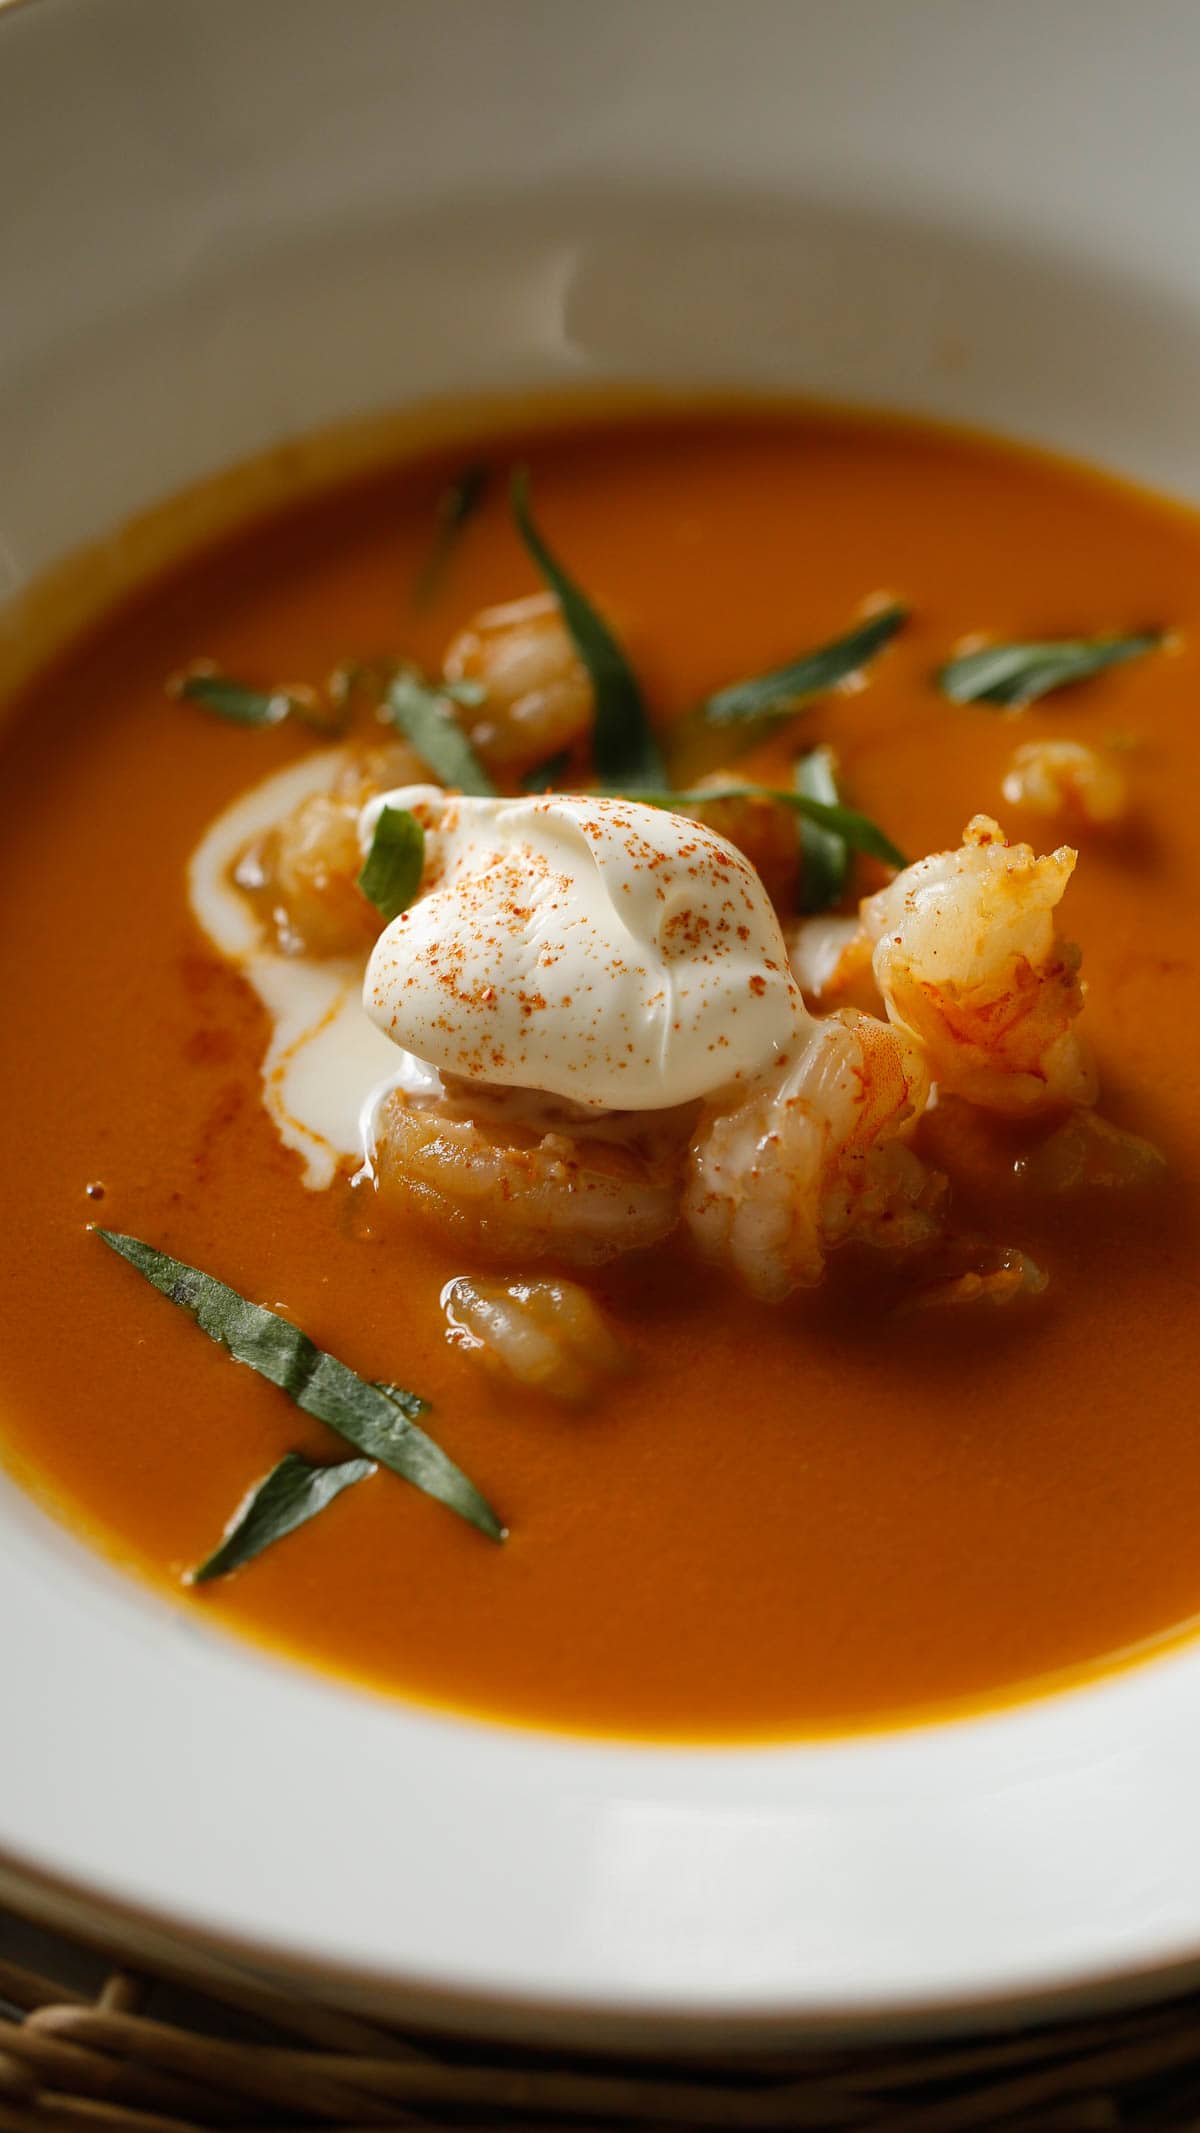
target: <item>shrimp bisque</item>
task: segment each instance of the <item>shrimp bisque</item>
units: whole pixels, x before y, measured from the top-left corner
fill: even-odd
[[[240,922],[230,924],[221,876],[246,824],[267,832],[240,853],[233,878],[268,917],[296,980],[306,960],[337,987],[298,1041],[294,1008],[267,1053],[266,1100],[286,1141],[329,1141],[330,1084],[348,1080],[356,1096],[364,1170],[386,1206],[511,1269],[549,1260],[586,1270],[683,1233],[696,1255],[767,1303],[821,1283],[832,1251],[854,1242],[924,1270],[908,1304],[1008,1303],[1046,1289],[1045,1270],[999,1240],[946,1237],[951,1181],[911,1146],[927,1107],[948,1098],[1002,1117],[1068,1116],[1035,1159],[1045,1174],[1107,1175],[1126,1138],[1102,1122],[1080,1127],[1098,1093],[1095,1066],[1074,1025],[1083,1004],[1079,949],[1059,937],[1054,916],[1078,859],[1067,846],[1041,859],[982,814],[968,822],[962,845],[906,867],[848,916],[796,921],[790,947],[751,853],[772,858],[781,843],[770,793],[731,799],[719,773],[688,798],[689,814],[602,792],[483,797],[424,782],[386,787],[386,769],[414,759],[393,747],[349,759],[276,821],[272,791],[244,800],[192,861],[193,904],[216,947],[237,952]],[[551,739],[577,750],[599,705],[552,597],[490,610],[453,641],[443,665],[448,687],[492,688],[490,708],[465,698],[469,738],[495,768],[524,769]],[[482,1283],[460,1276],[442,1291],[449,1337],[491,1371],[570,1403],[585,1401],[625,1361],[620,1343],[584,1289],[555,1278]],[[377,1062],[347,1001],[344,956],[365,929],[364,886],[380,829],[399,820],[419,838],[420,868],[409,902],[376,933],[362,981],[362,1009],[402,1062],[362,1097],[360,1060]],[[261,948],[242,964],[273,1014],[292,990],[278,952],[264,963]],[[826,1011],[811,1013],[797,978],[805,972]],[[1145,1176],[1147,1144],[1136,1141],[1127,1174]],[[333,1171],[309,1158],[308,1182],[328,1185]],[[702,820],[705,804],[746,850]]]
[[[0,1056],[0,1158],[20,1223],[0,1228],[0,1265],[20,1338],[0,1352],[0,1428],[20,1467],[89,1530],[191,1606],[309,1660],[431,1704],[554,1727],[689,1740],[796,1737],[965,1708],[1092,1668],[1200,1619],[1200,1456],[1191,1424],[1200,1084],[1190,1029],[1196,950],[1200,521],[1056,463],[920,426],[778,410],[567,427],[405,465],[256,525],[120,612],[44,676],[4,732],[0,985],[27,1001]]]

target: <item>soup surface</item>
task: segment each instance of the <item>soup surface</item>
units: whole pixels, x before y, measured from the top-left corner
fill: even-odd
[[[365,1377],[414,1386],[431,1404],[427,1427],[505,1518],[503,1547],[381,1471],[234,1575],[187,1592],[181,1603],[313,1662],[428,1702],[553,1727],[688,1738],[777,1737],[869,1725],[1004,1696],[1175,1632],[1200,1610],[1200,1440],[1194,1424],[1198,1077],[1200,519],[1079,469],[969,436],[809,410],[655,416],[491,441],[493,467],[529,462],[540,525],[627,645],[661,734],[718,688],[834,638],[880,594],[903,602],[910,619],[854,688],[819,696],[746,759],[763,779],[818,741],[835,747],[842,792],[913,857],[954,847],[979,811],[1042,851],[1067,840],[1081,852],[1060,924],[1081,947],[1102,1117],[1155,1143],[1166,1165],[1133,1184],[1047,1192],[1021,1170],[1031,1130],[937,1103],[919,1127],[917,1150],[953,1177],[953,1228],[1025,1254],[1049,1279],[1043,1293],[911,1310],[878,1252],[835,1255],[824,1284],[764,1303],[698,1257],[684,1234],[580,1275],[629,1353],[629,1366],[580,1406],[503,1385],[446,1335],[445,1283],[482,1270],[472,1250],[422,1225],[378,1222],[364,1185],[309,1190],[261,1102],[264,1008],[203,936],[186,902],[185,867],[211,822],[246,788],[325,744],[294,720],[253,731],[166,696],[165,682],[199,655],[257,683],[320,682],[340,660],[398,650],[430,670],[476,610],[540,588],[498,477],[459,533],[427,598],[414,600],[450,462],[409,463],[250,527],[123,605],[27,688],[0,735],[0,983],[8,1003],[0,1078],[6,1340],[0,1353],[0,1426],[13,1468],[121,1562],[178,1593],[251,1485],[291,1449],[325,1459],[346,1449],[274,1387],[232,1362],[90,1234],[93,1222],[147,1240],[284,1314]],[[1167,644],[1016,712],[949,700],[932,678],[964,638],[1055,639],[1167,627]],[[1123,775],[1129,804],[1119,821],[1065,828],[1001,794],[1016,748],[1047,737],[1084,743]]]

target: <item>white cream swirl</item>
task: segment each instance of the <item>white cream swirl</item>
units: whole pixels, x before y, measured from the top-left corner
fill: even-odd
[[[378,1092],[397,1083],[423,1090],[437,1081],[391,1047],[362,1012],[362,956],[312,958],[279,953],[233,878],[236,863],[251,842],[283,821],[314,793],[331,790],[348,759],[345,749],[321,749],[241,794],[210,826],[188,862],[188,892],[193,913],[212,947],[250,983],[270,1017],[271,1035],[261,1068],[263,1101],[281,1140],[302,1158],[304,1181],[312,1189],[328,1188],[346,1162],[362,1161]]]
[[[736,849],[707,828],[657,808],[616,798],[556,794],[518,799],[452,797],[433,786],[411,786],[383,794],[364,807],[358,827],[365,852],[383,806],[411,810],[427,831],[423,895],[385,929],[370,957],[362,995],[369,1016],[393,1041],[439,1069],[478,1081],[529,1088],[604,1109],[647,1110],[671,1107],[746,1082],[765,1071],[807,1019],[775,914],[756,872]]]

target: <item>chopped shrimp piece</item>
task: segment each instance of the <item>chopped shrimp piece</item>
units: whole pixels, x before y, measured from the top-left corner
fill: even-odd
[[[1162,1153],[1152,1142],[1116,1126],[1092,1112],[1078,1111],[1016,1162],[1016,1174],[1043,1192],[1062,1193],[1093,1185],[1111,1188],[1134,1186],[1155,1180],[1167,1167]]]
[[[1112,759],[1077,741],[1045,739],[1029,743],[1017,749],[1003,783],[1003,796],[1010,804],[1023,806],[1045,817],[1076,825],[1105,826],[1122,819],[1127,809],[1127,783],[1122,769]]]
[[[446,681],[478,683],[486,693],[479,707],[462,707],[457,713],[475,750],[491,770],[514,778],[579,745],[590,734],[594,709],[594,691],[552,594],[544,593],[480,612],[450,644],[443,663]]]
[[[861,906],[862,923],[873,948],[873,972],[891,1021],[912,1034],[924,1049],[931,1074],[939,1086],[989,1110],[1021,1116],[1046,1108],[1095,1102],[1096,1076],[1092,1059],[1072,1026],[1083,1004],[1079,949],[1057,936],[1054,914],[1075,866],[1077,854],[1066,846],[1039,859],[1028,845],[1009,845],[995,821],[979,815],[968,825],[961,848],[921,859]]]
[[[772,1301],[821,1280],[827,1253],[851,1239],[882,1249],[905,1251],[927,1243],[941,1228],[946,1181],[926,1168],[906,1142],[929,1097],[929,1078],[919,1048],[905,1032],[849,1009],[798,1032],[797,1049],[734,1110],[706,1110],[692,1142],[684,1214],[701,1255],[736,1272],[754,1294]]]
[[[1033,1259],[1018,1249],[965,1242],[952,1252],[953,1258],[969,1262],[913,1291],[900,1306],[901,1313],[982,1303],[995,1307],[1006,1305],[1023,1296],[1040,1296],[1048,1286],[1048,1275]]]
[[[546,1393],[563,1402],[578,1403],[588,1399],[604,1379],[617,1375],[625,1366],[626,1353],[591,1297],[577,1284],[557,1278],[508,1283],[483,1281],[463,1276],[449,1282],[441,1297],[451,1340],[476,1357],[492,1375],[531,1390]]]
[[[872,970],[873,945],[857,917],[834,913],[823,913],[797,921],[786,933],[790,966],[808,1005],[825,1009],[840,1006],[856,1006],[865,1012],[879,1014],[882,1006]]]
[[[678,1223],[682,1165],[695,1106],[673,1113],[595,1114],[526,1092],[448,1081],[440,1097],[414,1097],[397,1088],[384,1097],[375,1119],[374,1168],[381,1196],[422,1216],[457,1242],[494,1257],[553,1258],[575,1265],[597,1264],[662,1240]]]
[[[428,777],[411,749],[400,742],[363,751],[352,758],[329,791],[313,793],[285,820],[251,845],[239,861],[233,877],[269,923],[283,953],[324,957],[367,948],[380,930],[380,917],[356,886],[362,863],[358,834],[358,814],[367,800],[401,782]]]

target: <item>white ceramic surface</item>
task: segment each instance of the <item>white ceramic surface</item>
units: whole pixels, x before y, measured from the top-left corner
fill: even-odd
[[[1200,253],[1195,234],[1200,13],[1176,0],[520,0],[30,0],[0,15],[0,591],[17,594],[44,565],[181,484],[310,426],[433,393],[613,378],[789,387],[960,416],[1069,448],[1200,496]],[[567,2035],[810,2028],[1130,1982],[1200,1955],[1200,1649],[1187,1647],[1099,1685],[986,1719],[843,1744],[700,1753],[584,1743],[428,1717],[326,1684],[208,1633],[104,1567],[7,1484],[0,1485],[0,1856],[10,1871],[281,1969],[319,1968],[327,1984],[374,2005]]]

